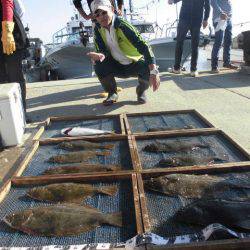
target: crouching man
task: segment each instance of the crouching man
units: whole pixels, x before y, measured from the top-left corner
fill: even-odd
[[[109,0],[94,0],[91,4],[91,10],[98,23],[95,28],[94,33],[94,39],[96,51],[88,53],[95,66],[94,66],[96,74],[104,89],[108,94],[108,98],[102,103],[105,105],[111,105],[118,100],[117,87],[115,77],[126,78],[134,76],[138,76],[138,86],[136,87],[137,99],[140,104],[146,103],[147,99],[145,94],[147,89],[152,86],[154,92],[159,88],[160,82],[154,56],[150,48],[137,31],[130,23],[114,14],[114,9]]]

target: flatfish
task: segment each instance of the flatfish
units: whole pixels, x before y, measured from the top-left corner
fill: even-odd
[[[228,161],[224,158],[215,157],[211,156],[212,157],[199,156],[195,156],[189,155],[187,156],[169,157],[170,158],[163,159],[159,161],[158,166],[161,167],[171,167],[186,166],[201,165],[205,165],[223,163]]]
[[[194,129],[195,127],[191,125],[189,125],[185,126],[180,128],[181,127],[162,127],[148,128],[147,132],[151,132],[166,131],[176,130],[189,129]]]
[[[66,141],[59,144],[59,148],[61,148],[67,150],[86,150],[103,149],[113,149],[114,145],[115,144],[109,144],[103,145],[99,143],[95,143],[82,140],[77,140],[79,141]]]
[[[52,184],[44,186],[39,187],[35,187],[29,190],[26,194],[28,196],[34,199],[42,201],[57,202],[59,202],[64,203],[64,202],[81,204],[83,200],[96,194],[104,194],[112,196],[115,195],[118,189],[117,186],[99,187],[95,187],[91,185],[86,184],[68,183],[59,183],[57,184]]]
[[[105,214],[98,210],[94,208],[82,206],[71,204],[65,205],[57,205],[53,206],[37,207],[16,212],[5,216],[4,221],[11,227],[17,230],[21,231],[30,235],[47,236],[58,236],[74,236],[91,231],[100,226],[104,224],[108,224],[113,226],[122,227],[122,214],[120,213]]]
[[[77,163],[86,161],[97,156],[108,156],[112,153],[109,151],[101,151],[103,152],[95,151],[81,151],[77,152],[73,152],[71,153],[58,155],[50,157],[48,161],[54,163]]]
[[[177,174],[170,174],[144,181],[145,188],[151,190],[155,191],[171,196],[181,196],[187,198],[225,198],[225,191],[234,191],[238,194],[230,197],[234,200],[241,200],[250,199],[250,182],[247,182],[245,177],[236,176],[237,178],[232,179],[209,175],[199,175]]]
[[[178,152],[189,151],[193,151],[200,148],[209,148],[209,145],[205,145],[200,143],[195,143],[179,141],[165,143],[161,142],[157,141],[159,142],[148,144],[150,145],[146,145],[143,150],[147,152],[155,153],[162,152],[168,153],[169,152]]]
[[[236,227],[245,230],[250,230],[250,201],[232,201],[216,199],[206,200],[202,199],[190,204],[187,206],[181,209],[174,215],[174,219],[179,222],[190,224],[196,224],[204,226],[214,223],[219,223],[225,225],[229,227]]]
[[[64,174],[81,173],[100,172],[109,172],[122,170],[120,165],[108,165],[96,164],[80,163],[80,164],[68,166],[64,166],[52,168],[50,168],[46,170],[41,174],[43,175],[47,175]]]

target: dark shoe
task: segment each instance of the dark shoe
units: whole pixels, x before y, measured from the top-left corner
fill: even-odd
[[[146,92],[145,90],[142,94],[137,96],[137,100],[139,104],[145,104],[147,101]]]
[[[226,68],[231,69],[235,69],[235,70],[239,68],[239,67],[230,63],[228,64],[223,64],[223,67]]]
[[[107,106],[111,105],[116,102],[117,102],[118,98],[118,95],[115,93],[111,94],[110,93],[107,99],[103,101],[103,105]]]
[[[212,68],[211,73],[214,74],[219,74],[220,72],[218,68]]]

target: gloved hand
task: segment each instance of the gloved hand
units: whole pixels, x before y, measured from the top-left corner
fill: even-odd
[[[7,54],[8,55],[13,54],[13,53],[16,49],[15,43],[13,35],[14,26],[14,22],[8,21],[2,21],[2,36],[1,40],[3,45],[3,53]]]

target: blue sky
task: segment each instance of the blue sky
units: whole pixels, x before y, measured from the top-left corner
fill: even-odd
[[[23,21],[25,25],[28,24],[30,28],[30,35],[33,37],[39,37],[46,43],[50,42],[53,33],[60,29],[64,27],[71,16],[73,12],[73,7],[70,3],[70,0],[22,0],[25,6],[26,12]],[[157,21],[161,26],[167,21],[174,20],[176,11],[174,6],[170,6],[167,4],[167,0],[132,0],[134,4],[134,7],[139,7],[144,6],[151,1],[151,4],[149,10],[143,8],[143,13],[148,13],[148,18],[155,22],[157,15]],[[249,11],[250,9],[250,0],[231,0],[233,4],[234,14],[233,19],[233,23],[237,23],[241,22],[250,21]],[[243,28],[236,26],[234,30],[235,34],[239,33],[242,29],[250,29],[250,25]],[[82,0],[83,3],[86,0]]]

